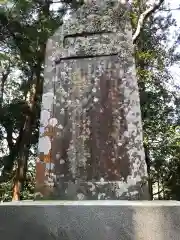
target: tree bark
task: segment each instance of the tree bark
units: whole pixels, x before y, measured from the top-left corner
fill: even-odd
[[[156,4],[156,0],[154,0],[155,2],[155,3],[142,13],[139,18],[136,30],[133,36],[133,43],[135,43],[138,38],[140,34],[141,30],[143,27],[145,23],[145,22],[149,16],[150,16],[161,6],[164,1],[165,0],[159,0],[158,4],[157,2]]]
[[[147,167],[148,181],[148,185],[150,197],[150,200],[153,200],[153,189],[152,185],[151,170],[151,163],[149,155],[149,150],[147,145],[145,144],[144,143],[145,155],[145,159]]]

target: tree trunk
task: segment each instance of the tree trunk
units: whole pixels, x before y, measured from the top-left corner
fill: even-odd
[[[18,158],[17,165],[16,173],[14,179],[13,189],[12,200],[16,200],[17,201],[21,200],[21,194],[23,190],[24,183],[26,179],[27,167],[27,162],[29,150],[28,152],[20,153],[20,157]]]
[[[40,50],[36,53],[37,55],[37,62],[36,66],[32,69],[33,75],[35,75],[35,82],[31,89],[29,103],[29,107],[31,111],[31,115],[30,115],[26,117],[26,121],[24,125],[24,129],[20,149],[19,147],[18,167],[17,165],[16,177],[14,178],[13,193],[13,197],[12,195],[13,200],[20,200],[20,196],[22,191],[23,191],[24,182],[26,178],[27,168],[28,162],[29,150],[31,145],[31,141],[33,129],[33,126],[36,120],[37,114],[37,108],[39,100],[39,96],[42,96],[43,82],[41,77],[42,67],[44,60],[46,45],[46,41],[45,41],[41,43],[39,42],[40,46]],[[46,2],[44,6],[42,8],[42,12],[40,12],[40,21],[44,19],[42,18],[41,20],[41,14],[47,18],[45,19],[49,19],[49,14],[50,14],[49,10],[50,4],[49,2]]]
[[[34,105],[34,101],[32,101],[31,105],[30,103],[31,109],[31,115],[26,117],[26,121],[25,122],[23,131],[22,136],[21,142],[19,148],[18,156],[17,161],[17,165],[16,174],[14,178],[13,193],[12,200],[20,200],[20,194],[23,188],[24,182],[26,177],[27,167],[27,163],[29,152],[29,150],[31,138],[33,127],[32,127],[34,119],[33,120]],[[36,93],[34,93],[32,100],[34,100]]]
[[[151,168],[151,163],[149,155],[149,151],[147,146],[148,145],[144,144],[145,154],[145,158],[147,167],[148,181],[148,185],[150,197],[150,200],[153,200],[153,189],[152,184],[151,171],[150,166]]]
[[[158,200],[160,200],[161,199],[160,194],[160,185],[159,172],[158,175]]]
[[[13,194],[12,199],[15,200],[20,200],[20,194],[23,190],[23,188],[24,182],[26,178],[28,155],[29,157],[29,150],[31,145],[31,141],[33,129],[33,124],[34,126],[37,116],[37,109],[39,98],[42,94],[42,92],[43,82],[41,76],[42,67],[42,63],[44,59],[44,55],[46,44],[45,44],[41,46],[41,52],[38,63],[35,69],[32,70],[34,70],[34,74],[36,78],[36,82],[35,83],[32,87],[30,94],[29,104],[29,108],[31,113],[30,115],[26,116],[26,120],[24,126],[21,142],[19,148],[18,160],[17,162],[18,164],[15,179],[14,177]]]
[[[5,84],[10,73],[10,64],[5,72],[2,72],[1,84],[1,88],[0,93],[1,94],[0,99],[0,105],[1,107],[3,102],[4,96],[4,92]]]

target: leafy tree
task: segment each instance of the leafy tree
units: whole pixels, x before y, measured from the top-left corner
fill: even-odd
[[[167,176],[165,174],[167,170],[167,165],[171,158],[175,156],[178,146],[178,140],[175,136],[174,128],[178,125],[177,118],[177,113],[179,106],[175,102],[178,97],[176,93],[169,90],[167,86],[171,79],[171,75],[169,69],[175,62],[179,60],[179,54],[176,53],[177,44],[176,40],[171,48],[167,47],[169,32],[171,27],[176,25],[176,24],[170,13],[165,17],[160,14],[151,15],[142,28],[139,37],[136,41],[135,50],[135,55],[137,72],[140,94],[142,116],[144,135],[144,143],[149,183],[149,191],[151,195],[151,199],[153,199],[153,186],[157,185],[159,198],[160,198],[160,186],[164,189],[164,182]],[[133,9],[131,16],[132,22],[132,26],[136,28],[138,17],[141,14],[145,11],[145,7],[142,1],[134,2]],[[173,145],[170,144],[172,138],[175,141]]]

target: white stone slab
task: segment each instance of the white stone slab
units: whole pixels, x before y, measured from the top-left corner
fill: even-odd
[[[0,203],[0,239],[5,240],[41,240],[39,239],[48,240],[54,239],[61,240],[171,240],[169,239],[180,240],[180,202],[174,201],[80,201],[41,201],[25,201],[21,202]]]

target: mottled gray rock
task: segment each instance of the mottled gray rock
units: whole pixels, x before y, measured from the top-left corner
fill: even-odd
[[[54,201],[48,203],[44,202],[29,202],[13,204],[0,204],[0,239],[5,240],[37,240],[41,239],[46,240],[119,240],[180,240],[180,203],[171,201],[148,202],[134,201],[99,201],[63,202],[58,202]]]
[[[42,103],[40,137],[39,144],[39,158],[37,164],[37,191],[47,198],[62,199],[127,199],[131,200],[138,199],[148,199],[145,179],[146,175],[146,168],[142,138],[142,127],[138,88],[135,71],[133,52],[132,35],[127,5],[123,4],[118,1],[99,0],[97,1],[88,1],[67,21],[56,32],[48,42],[47,46],[44,91]]]

